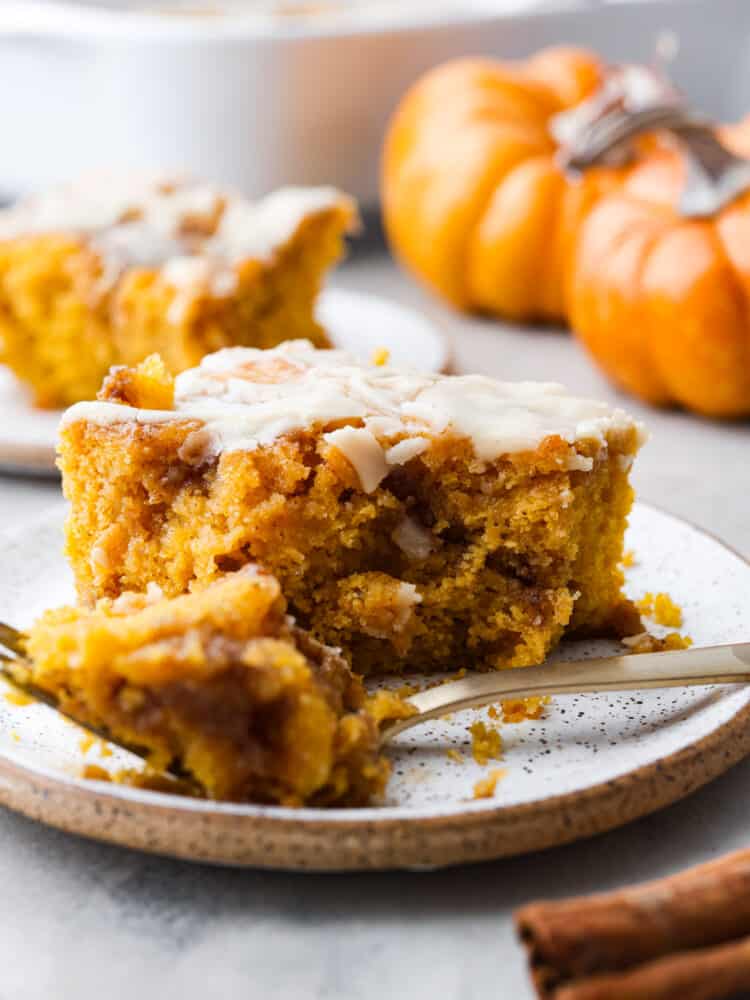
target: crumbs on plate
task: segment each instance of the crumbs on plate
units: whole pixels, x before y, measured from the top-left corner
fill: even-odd
[[[503,768],[495,768],[488,775],[475,783],[473,791],[473,796],[475,799],[490,798],[494,796],[498,782],[507,775],[507,770]]]
[[[635,603],[640,614],[651,619],[659,626],[673,629],[680,628],[683,624],[683,613],[681,608],[667,593],[661,592],[656,593],[646,592],[642,598]],[[672,631],[662,636],[655,636],[646,630],[637,634],[625,637],[621,641],[633,653],[646,653],[676,650],[689,648],[692,644],[691,637]]]
[[[641,614],[651,618],[659,625],[666,627],[679,628],[683,623],[682,609],[672,599],[668,594],[647,592],[641,600],[636,602],[636,606]]]
[[[535,720],[542,717],[545,709],[551,700],[550,696],[531,696],[524,698],[506,699],[501,702],[502,720],[506,723],[518,723],[529,720]],[[495,706],[491,706],[488,713],[491,718],[499,718],[499,711]]]
[[[494,728],[488,728],[483,721],[477,720],[468,728],[472,738],[472,755],[477,764],[484,766],[492,759],[500,759],[502,752],[502,739],[499,731]]]
[[[33,703],[33,700],[30,696],[19,690],[14,689],[7,692],[4,697],[9,704],[16,706],[26,706]]]

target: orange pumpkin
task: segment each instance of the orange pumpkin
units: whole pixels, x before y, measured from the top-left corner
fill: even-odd
[[[587,170],[582,180],[571,180],[557,167],[549,120],[590,96],[603,81],[603,68],[593,54],[565,48],[548,50],[523,63],[511,64],[472,59],[450,63],[427,74],[404,98],[390,126],[384,150],[382,195],[385,226],[394,250],[414,272],[456,307],[487,312],[515,320],[567,321],[612,381],[641,398],[656,404],[677,403],[708,416],[727,417],[750,415],[750,192],[713,217],[701,221],[684,219],[676,208],[686,175],[681,155],[656,139],[642,141],[634,165]],[[723,132],[724,140],[742,154],[750,154],[750,123]]]
[[[584,182],[569,181],[554,162],[556,147],[548,126],[552,117],[577,105],[599,87],[603,69],[596,56],[576,49],[549,49],[523,63],[505,63],[468,58],[443,65],[424,76],[403,99],[390,125],[384,149],[382,183],[383,218],[392,247],[410,269],[457,308],[485,311],[521,321],[536,319],[559,321],[565,318],[564,287],[570,245],[580,218],[600,192],[615,183],[616,170],[588,171]]]
[[[574,332],[613,381],[644,400],[659,404],[677,403],[702,414],[718,417],[750,415],[750,192],[743,195],[709,219],[683,219],[676,209],[685,181],[685,165],[679,153],[661,149],[634,166],[623,180],[621,188],[602,197],[582,224],[571,266],[568,299],[569,320]],[[750,127],[725,131],[724,138],[740,152],[750,139]]]

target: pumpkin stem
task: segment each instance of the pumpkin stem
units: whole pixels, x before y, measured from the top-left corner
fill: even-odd
[[[686,159],[687,175],[679,206],[682,215],[689,218],[713,216],[742,193],[750,187],[750,162],[737,156],[722,144],[712,127],[705,123],[688,122],[672,130],[678,141]]]
[[[645,133],[667,132],[677,141],[687,166],[686,179],[678,207],[680,214],[686,218],[702,218],[714,215],[750,187],[750,162],[731,152],[718,138],[714,124],[679,104],[664,104],[633,111],[617,108],[587,126],[566,149],[562,162],[566,169],[579,172],[594,166],[619,162],[632,155],[634,139]]]

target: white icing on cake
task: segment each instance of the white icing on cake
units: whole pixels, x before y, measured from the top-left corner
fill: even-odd
[[[338,449],[348,460],[358,474],[362,488],[368,493],[374,491],[390,470],[381,445],[371,431],[365,428],[347,426],[324,435],[324,439]]]
[[[429,446],[429,439],[417,436],[408,438],[397,443],[387,450],[385,454],[385,459],[388,465],[392,466],[404,464],[425,451]]]
[[[398,524],[391,534],[391,537],[398,547],[411,559],[420,561],[426,559],[434,549],[434,541],[432,536],[416,519],[409,515],[405,515]]]
[[[393,623],[393,631],[397,634],[403,631],[409,623],[414,613],[416,606],[422,602],[422,597],[414,584],[403,581],[398,584],[395,607],[396,613]]]
[[[179,322],[197,295],[208,294],[219,297],[231,294],[236,285],[236,266],[246,260],[268,261],[293,236],[306,218],[339,205],[355,219],[354,202],[332,187],[284,187],[255,202],[210,184],[158,176],[99,174],[31,197],[0,213],[0,240],[61,232],[84,240],[101,257],[103,268],[99,291],[106,292],[129,267],[159,268],[162,281],[178,290],[169,317],[172,322]]]
[[[341,451],[357,470],[364,489],[373,490],[393,466],[417,456],[430,447],[433,438],[446,432],[470,440],[478,460],[491,461],[505,454],[534,450],[549,436],[571,443],[593,440],[606,449],[608,435],[636,427],[642,440],[644,432],[625,412],[600,402],[574,397],[558,384],[529,382],[507,383],[479,375],[450,376],[368,365],[339,350],[316,350],[308,341],[292,341],[266,351],[248,348],[229,348],[205,357],[199,366],[176,376],[174,411],[141,410],[111,402],[97,401],[74,404],[63,416],[63,427],[82,420],[104,425],[126,423],[153,424],[193,418],[203,425],[206,454],[255,449],[289,433],[310,428],[323,431],[326,442]],[[572,467],[589,468],[589,461],[578,463],[572,455]]]

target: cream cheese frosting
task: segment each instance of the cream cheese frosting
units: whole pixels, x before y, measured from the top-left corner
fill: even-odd
[[[50,233],[65,233],[84,240],[103,260],[101,291],[109,290],[128,267],[159,268],[162,281],[184,293],[177,297],[172,319],[177,320],[191,290],[220,296],[231,294],[236,285],[236,265],[248,259],[266,261],[293,236],[306,218],[339,205],[355,219],[354,201],[333,187],[284,187],[253,203],[232,191],[202,182],[156,175],[97,174],[25,199],[0,213],[0,240]]]
[[[365,364],[342,350],[318,350],[306,341],[291,341],[266,351],[249,348],[229,348],[205,357],[199,366],[176,376],[174,410],[144,410],[104,401],[75,403],[63,416],[62,427],[81,420],[103,425],[131,423],[146,425],[190,419],[200,422],[205,455],[260,448],[284,435],[312,427],[322,430],[325,441],[343,453],[355,468],[365,491],[374,490],[391,469],[425,451],[436,436],[448,433],[470,440],[478,460],[493,461],[502,455],[534,450],[547,438],[555,436],[570,444],[593,440],[606,448],[608,435],[636,428],[641,439],[644,431],[624,411],[596,401],[574,397],[556,383],[504,382],[480,375],[450,376]]]

